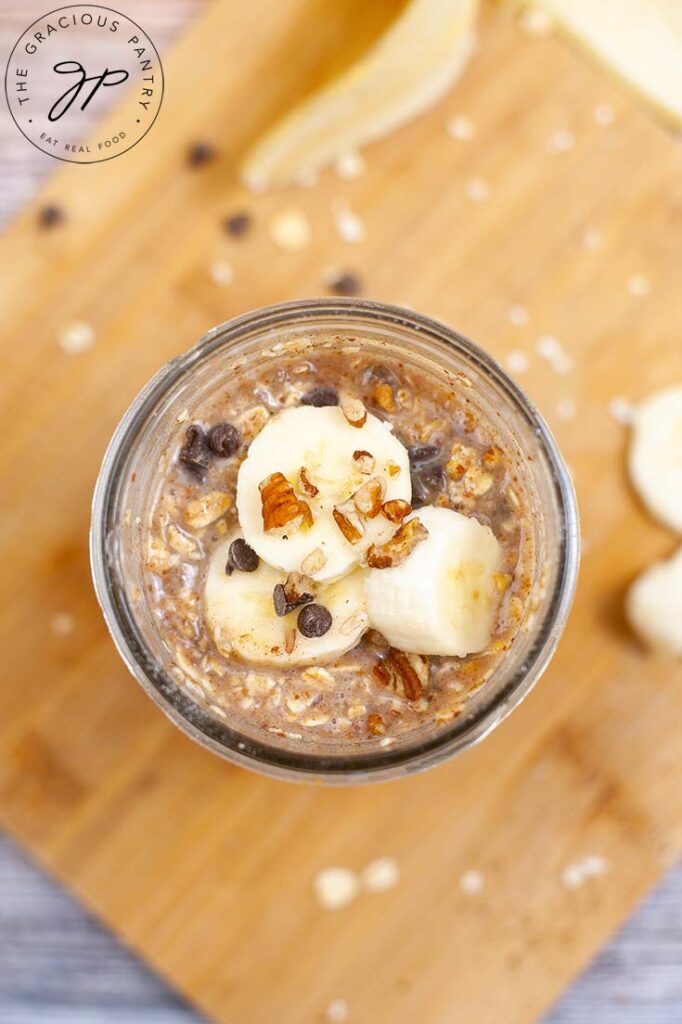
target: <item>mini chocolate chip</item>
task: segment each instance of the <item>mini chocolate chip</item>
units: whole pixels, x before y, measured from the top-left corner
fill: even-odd
[[[231,544],[228,553],[228,557],[226,565],[226,572],[229,577],[235,569],[244,572],[253,572],[258,568],[260,561],[259,557],[243,538],[237,538]]]
[[[225,422],[221,422],[211,428],[208,434],[208,445],[211,451],[218,457],[225,458],[232,456],[237,452],[241,444],[241,436],[238,430],[232,424]]]
[[[199,167],[211,161],[216,155],[216,150],[211,144],[204,142],[197,142],[191,145],[187,153],[187,162],[190,167]]]
[[[192,424],[187,429],[184,443],[178,457],[184,467],[202,480],[211,460],[211,453],[206,435],[199,424]]]
[[[320,637],[327,633],[331,627],[332,623],[332,615],[326,608],[320,605],[312,603],[305,606],[298,615],[297,623],[297,627],[301,634],[308,638],[315,638]]]
[[[224,228],[227,233],[234,237],[241,237],[247,233],[251,226],[252,220],[251,215],[245,212],[241,212],[226,217],[223,223]]]
[[[351,272],[346,272],[332,278],[329,282],[329,288],[334,294],[345,296],[353,296],[359,294],[361,290],[361,282],[358,276]]]
[[[338,393],[331,387],[320,386],[312,389],[305,395],[301,399],[300,405],[319,407],[338,406]]]
[[[312,594],[308,593],[303,593],[294,601],[288,601],[285,588],[283,584],[278,584],[274,586],[273,595],[273,601],[275,612],[279,618],[288,614],[296,608],[313,600]]]
[[[53,204],[44,205],[39,211],[38,216],[38,223],[41,228],[51,228],[64,221],[65,217],[64,211],[59,207]]]

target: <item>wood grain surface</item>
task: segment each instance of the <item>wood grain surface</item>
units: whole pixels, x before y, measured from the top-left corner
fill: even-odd
[[[345,997],[359,1022],[424,1020],[527,1021],[534,1020],[680,850],[682,798],[676,778],[682,752],[680,671],[644,656],[627,636],[620,611],[623,588],[640,567],[675,544],[642,513],[623,482],[623,430],[607,413],[613,395],[637,396],[682,374],[679,338],[682,183],[679,146],[557,41],[529,42],[495,13],[485,17],[480,53],[461,87],[433,113],[368,151],[368,171],[355,183],[340,182],[330,173],[311,191],[254,199],[236,185],[235,161],[246,142],[284,106],[358,51],[391,13],[391,3],[377,4],[369,21],[352,0],[292,0],[275,8],[261,0],[244,7],[224,0],[198,21],[166,64],[167,105],[148,143],[109,165],[59,170],[42,197],[63,205],[69,219],[47,235],[36,230],[36,204],[20,217],[3,244],[4,369],[0,389],[8,424],[0,449],[1,488],[13,497],[2,519],[4,679],[0,699],[0,812],[4,825],[212,1019],[243,1022],[319,1020],[331,998]],[[86,539],[89,496],[106,438],[131,396],[162,360],[178,352],[213,323],[261,303],[321,292],[324,269],[332,264],[352,267],[372,297],[404,302],[456,324],[501,358],[519,348],[531,357],[524,383],[555,427],[575,474],[587,546],[578,599],[561,649],[541,685],[512,719],[482,746],[430,775],[370,789],[330,791],[272,783],[229,767],[194,747],[159,717],[120,667],[99,618],[87,576]],[[316,869],[336,862],[356,867],[383,853],[398,859],[402,877],[398,888],[331,915],[316,908],[309,886]],[[304,208],[313,223],[314,244],[301,255],[282,254],[268,241],[267,220],[285,204]],[[593,852],[607,858],[609,874],[574,891],[559,884],[564,866]],[[335,237],[330,209],[343,197],[367,225],[367,241],[353,248]],[[56,344],[60,329],[75,319],[92,323],[98,341],[91,352],[68,358]],[[572,373],[560,376],[537,355],[534,344],[543,333],[557,336],[576,361]],[[243,207],[255,215],[253,235],[236,245],[221,235],[220,217]],[[455,112],[473,117],[479,134],[466,148],[447,137],[444,121]],[[199,171],[185,167],[185,148],[198,138],[216,143],[220,156]],[[211,281],[207,266],[219,256],[234,263],[235,285],[221,290]],[[486,885],[475,898],[462,892],[457,879],[470,867],[483,872]],[[558,128],[571,128],[577,143],[569,153],[553,153],[547,143]],[[607,130],[594,122],[594,105],[613,102],[617,123]],[[474,176],[489,182],[487,202],[468,201],[466,184]],[[505,319],[511,303],[527,305],[532,322],[520,329]],[[626,287],[632,274],[647,275],[652,293],[637,298]],[[50,622],[62,612],[74,616],[74,632],[56,637]],[[585,231],[602,233],[598,250],[584,248]]]

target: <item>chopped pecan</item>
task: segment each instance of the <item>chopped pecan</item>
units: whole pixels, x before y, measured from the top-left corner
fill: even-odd
[[[361,428],[365,424],[367,417],[367,412],[363,402],[358,398],[346,390],[339,391],[339,404],[346,419],[353,427]]]
[[[352,457],[354,466],[364,475],[371,475],[375,467],[375,458],[368,452],[364,450],[355,450]]]
[[[375,385],[372,394],[373,401],[377,406],[387,412],[392,413],[396,411],[396,406],[394,392],[392,387],[389,383],[381,382]]]
[[[296,641],[296,629],[294,626],[290,626],[285,629],[285,636],[284,640],[285,650],[286,654],[291,654],[294,649]]]
[[[382,505],[381,511],[384,516],[394,523],[401,523],[406,516],[411,513],[412,508],[409,502],[401,499],[393,499],[386,502]]]
[[[320,490],[311,482],[307,474],[305,467],[301,467],[299,471],[298,480],[299,490],[303,493],[311,497],[316,497]]]
[[[383,735],[386,731],[384,720],[379,714],[370,714],[367,719],[367,730],[370,735],[377,736]]]
[[[298,499],[293,488],[282,473],[277,472],[272,474],[259,484],[261,494],[263,523],[265,532],[269,533],[285,527],[300,526],[306,517],[306,510],[312,520],[309,507]]]
[[[428,660],[418,655],[408,654],[391,648],[386,656],[374,666],[373,673],[380,683],[410,701],[416,701],[422,696],[428,677]]]
[[[327,557],[320,546],[310,552],[303,560],[301,564],[301,572],[308,577],[312,576],[323,568],[327,561]]]
[[[390,477],[394,477],[400,474],[402,468],[397,464],[391,461],[389,461],[386,466],[387,471]]]
[[[384,478],[380,477],[374,477],[361,486],[354,494],[352,499],[357,511],[367,518],[375,518],[381,510],[386,490],[386,484]]]
[[[366,562],[369,567],[379,569],[393,567],[401,564],[418,544],[428,537],[428,531],[417,517],[404,523],[388,541],[381,545],[371,545],[367,551]]]
[[[301,527],[302,529],[307,530],[312,527],[314,522],[312,512],[307,502],[303,501],[299,501],[299,508],[302,516]]]
[[[364,533],[364,528],[362,522],[352,499],[349,499],[333,508],[333,516],[337,525],[346,539],[352,544],[356,543],[360,540]]]

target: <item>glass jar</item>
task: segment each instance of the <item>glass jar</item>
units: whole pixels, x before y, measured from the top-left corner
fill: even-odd
[[[406,309],[352,299],[318,299],[275,305],[244,315],[212,329],[191,350],[164,366],[134,400],[117,428],[104,457],[93,500],[91,559],[96,592],[112,637],[124,662],[146,692],[187,735],[237,764],[280,778],[348,783],[390,779],[434,766],[482,739],[520,703],[546,668],[563,628],[573,596],[579,558],[577,507],[569,474],[544,421],[520,389],[484,351],[449,327]],[[506,449],[516,453],[515,467],[529,506],[534,552],[530,610],[525,623],[485,684],[467,700],[464,713],[449,723],[398,737],[392,746],[364,748],[270,738],[230,721],[204,698],[190,680],[178,681],[145,599],[144,526],[161,456],[177,437],[183,410],[196,404],[220,380],[271,356],[290,338],[327,339],[332,335],[357,337],[364,349],[420,366],[462,388],[503,439]]]

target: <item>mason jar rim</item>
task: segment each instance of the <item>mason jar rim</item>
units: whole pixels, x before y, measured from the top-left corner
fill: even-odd
[[[116,428],[104,456],[93,497],[90,551],[94,588],[112,638],[126,666],[146,692],[181,730],[210,750],[244,767],[280,778],[301,781],[323,780],[334,783],[381,781],[424,770],[481,741],[526,697],[549,663],[570,610],[579,564],[579,529],[577,505],[570,476],[547,425],[531,401],[490,355],[461,333],[425,315],[404,308],[363,299],[319,298],[274,304],[251,311],[211,328],[190,350],[164,364],[135,397]],[[454,349],[486,377],[491,378],[535,433],[550,471],[560,517],[556,576],[544,618],[524,662],[504,685],[481,703],[474,716],[459,718],[411,744],[336,755],[305,752],[305,748],[286,750],[246,735],[198,706],[161,667],[147,647],[123,587],[117,582],[112,542],[117,526],[117,499],[126,463],[150,413],[167,390],[217,351],[260,329],[299,326],[304,329],[306,321],[337,316],[411,330],[446,350]]]

